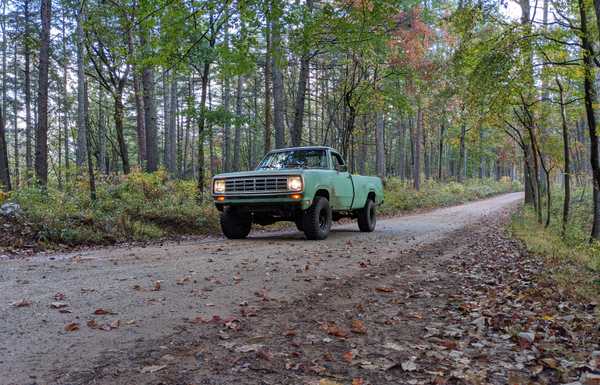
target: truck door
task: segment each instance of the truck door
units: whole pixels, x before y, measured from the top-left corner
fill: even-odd
[[[342,157],[337,152],[331,152],[332,163],[334,170],[332,185],[333,200],[332,204],[335,210],[345,210],[351,208],[354,192],[351,174],[348,171],[347,167],[344,162]]]

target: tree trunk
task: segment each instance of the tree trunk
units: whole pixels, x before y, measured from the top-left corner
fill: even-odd
[[[49,67],[49,59],[51,20],[51,0],[41,0],[41,6],[40,10],[41,16],[40,44],[39,53],[38,101],[37,106],[38,120],[36,134],[35,169],[37,182],[46,188],[48,179],[48,91],[49,81],[48,77]]]
[[[98,103],[98,168],[103,174],[107,174],[108,172],[106,161],[106,125],[104,113],[103,98],[104,100],[104,89],[99,84],[98,90],[99,94]]]
[[[84,84],[84,96],[83,94],[84,102],[84,117],[85,132],[87,136],[85,140],[86,147],[85,152],[87,160],[88,176],[88,180],[90,192],[90,198],[92,202],[96,202],[96,187],[94,170],[92,158],[92,151],[90,141],[89,118],[89,106],[88,89],[88,85],[86,81]]]
[[[143,87],[144,120],[146,125],[145,127],[146,135],[146,170],[149,172],[157,171],[158,167],[158,143],[157,120],[157,115],[155,101],[155,77],[153,68],[149,67],[144,67],[142,79]]]
[[[87,157],[86,151],[87,147],[87,131],[86,133],[87,126],[85,122],[87,119],[84,109],[85,102],[85,84],[84,61],[84,38],[83,25],[85,16],[83,7],[81,5],[77,19],[76,35],[77,57],[77,99],[78,103],[77,112],[77,135],[76,158],[77,167],[81,170]]]
[[[588,129],[590,140],[590,164],[592,169],[594,194],[593,223],[591,237],[592,240],[600,240],[600,163],[598,150],[599,150],[595,112],[594,107],[598,102],[594,83],[595,79],[593,73],[593,48],[590,39],[587,24],[588,22],[584,0],[578,0],[581,24],[581,32],[580,37],[583,48],[582,52],[584,65],[584,93],[586,114],[588,122]]]
[[[233,160],[232,167],[233,171],[240,171],[241,147],[241,140],[242,118],[242,104],[243,82],[243,77],[239,75],[237,79],[236,96],[236,120],[234,136]]]
[[[465,143],[466,131],[466,122],[463,121],[461,124],[460,138],[459,151],[459,158],[458,167],[459,169],[457,174],[459,183],[463,183],[465,179],[465,169],[464,164],[466,160],[466,147]]]
[[[198,120],[198,172],[197,195],[197,199],[200,203],[203,201],[204,189],[204,142],[205,116],[207,93],[209,78],[210,62],[205,59],[202,75],[201,94],[200,107],[201,111]]]
[[[167,167],[168,171],[172,176],[176,176],[177,170],[176,163],[177,165],[177,116],[176,112],[177,108],[177,97],[178,93],[177,80],[177,76],[174,70],[172,70],[170,85],[169,113],[168,115],[169,119],[166,148],[167,160],[168,158]]]
[[[266,48],[264,70],[264,109],[265,117],[264,140],[264,154],[268,153],[271,149],[272,145],[271,143],[272,129],[271,91],[272,69],[272,49],[271,45],[270,16],[268,9],[265,13],[267,19],[265,31]]]
[[[5,120],[4,115],[2,111],[0,111],[0,187],[3,187],[6,191],[10,191],[12,188],[10,176],[9,166],[8,159],[8,148],[6,140],[5,131],[5,126],[4,124]]]
[[[26,43],[24,47],[24,81],[25,89],[26,131],[25,129],[26,135],[26,177],[27,181],[31,177],[33,164],[32,149],[32,135],[33,137],[31,119],[32,119],[31,112],[31,70],[30,66],[31,56],[31,50],[29,42],[31,41],[30,32],[30,13],[29,8],[30,0],[24,0],[24,21],[25,25],[24,40]]]
[[[413,166],[413,181],[414,189],[418,191],[420,190],[421,182],[420,172],[421,154],[421,140],[423,124],[423,118],[422,109],[419,102],[417,109],[417,117],[415,133],[413,140],[414,145]]]
[[[122,92],[117,91],[114,95],[114,118],[115,128],[117,136],[117,140],[120,154],[122,161],[122,165],[124,174],[130,174],[130,166],[128,156],[128,151],[124,135],[124,128],[123,124],[124,114],[124,107],[122,101]]]
[[[384,113],[380,111],[376,113],[376,128],[375,132],[376,140],[376,173],[379,177],[383,179],[386,177],[385,156],[384,140],[385,120]]]
[[[555,79],[559,89],[560,104],[560,108],[562,127],[563,148],[564,160],[563,172],[564,190],[563,210],[562,217],[561,233],[563,237],[566,235],[566,230],[569,219],[571,193],[570,180],[570,148],[568,128],[564,100],[564,91],[561,83],[558,78]]]
[[[14,154],[15,164],[14,179],[15,189],[19,188],[20,182],[20,156],[19,145],[20,147],[19,138],[18,115],[18,103],[14,102],[13,105],[13,109],[14,147]],[[16,102],[17,99],[18,85],[18,74],[19,72],[17,54],[18,50],[18,46],[16,43],[14,46],[14,67],[13,90],[13,97]],[[15,14],[15,23],[17,20],[17,14]]]
[[[443,162],[444,139],[445,131],[445,124],[443,121],[440,126],[439,142],[438,167],[438,180],[442,182],[443,176],[442,168]]]
[[[138,150],[138,163],[140,168],[144,169],[146,161],[147,150],[146,145],[145,121],[143,99],[140,82],[140,75],[134,61],[132,64],[132,69],[133,87],[136,115],[136,131]],[[133,28],[130,28],[128,34],[128,45],[129,55],[133,56],[135,48],[134,41]]]
[[[284,115],[285,111],[284,90],[283,74],[281,68],[284,57],[281,40],[281,30],[280,19],[282,16],[282,6],[279,0],[272,1],[272,19],[271,23],[272,39],[272,74],[273,94],[274,118],[275,140],[275,147],[280,148],[285,147],[285,130]]]

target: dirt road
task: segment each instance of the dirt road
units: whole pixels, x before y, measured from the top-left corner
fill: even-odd
[[[240,313],[250,315],[264,302],[283,304],[301,298],[320,285],[340,283],[390,262],[397,262],[404,254],[445,238],[464,227],[512,208],[521,200],[523,194],[513,193],[486,200],[420,214],[380,220],[376,232],[368,234],[359,233],[355,223],[335,227],[328,240],[320,242],[308,242],[297,232],[260,233],[240,242],[215,239],[144,247],[110,248],[65,255],[39,256],[18,260],[0,262],[0,384],[87,383],[105,363],[146,346],[160,346],[182,330],[181,326],[212,319],[224,319]],[[151,365],[142,375],[151,377],[163,369],[160,365]],[[145,383],[143,378],[132,383]],[[230,327],[235,330],[235,321]]]

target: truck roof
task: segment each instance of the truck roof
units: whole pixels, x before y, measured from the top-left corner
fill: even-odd
[[[323,150],[327,150],[328,149],[336,152],[338,151],[332,148],[333,147],[325,146],[301,146],[299,147],[292,147],[275,149],[270,151],[271,152],[280,152],[294,150],[308,150],[313,149],[317,150],[318,149]]]

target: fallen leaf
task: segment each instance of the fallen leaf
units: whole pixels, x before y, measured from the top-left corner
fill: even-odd
[[[11,306],[19,308],[22,307],[27,307],[31,305],[32,303],[32,302],[26,299],[22,299],[11,303]]]
[[[86,321],[88,322],[86,323],[89,328],[96,329],[99,327],[98,323],[94,320],[88,320],[90,321]]]
[[[114,315],[117,313],[114,313],[111,311],[105,309],[99,308],[94,311],[95,316],[96,315]]]
[[[326,379],[320,379],[319,384],[320,385],[343,385],[343,384],[330,380]]]
[[[57,301],[61,301],[65,299],[66,298],[65,294],[59,292],[54,295],[54,299]]]
[[[353,320],[351,324],[351,330],[353,333],[362,334],[366,334],[367,331],[364,322],[361,320]]]
[[[162,281],[158,280],[156,282],[155,280],[154,286],[152,290],[155,291],[160,291],[161,287],[161,282]]]
[[[364,385],[365,383],[363,379],[361,378],[354,378],[352,382],[352,385]]]
[[[58,309],[60,309],[68,306],[68,304],[64,302],[53,302],[50,304],[51,308]]]
[[[346,351],[348,352],[343,353],[342,358],[345,362],[350,363],[352,362],[353,358],[353,353],[350,351]]]
[[[414,361],[410,360],[409,360],[401,363],[401,366],[402,370],[408,372],[415,371],[417,370],[417,366]]]
[[[153,373],[162,370],[168,366],[166,365],[150,365],[152,366],[147,366],[141,369],[141,373]]]
[[[375,291],[386,293],[390,293],[394,291],[394,289],[390,287],[376,287]]]
[[[339,327],[334,323],[328,323],[322,327],[329,335],[337,336],[335,337],[343,338],[347,337],[348,333],[348,332]]]
[[[191,277],[189,276],[185,276],[185,277],[178,279],[176,282],[177,285],[183,285],[191,280]],[[160,289],[160,285],[159,283],[159,287]]]
[[[64,328],[65,331],[71,332],[79,330],[79,324],[75,322],[71,322],[71,323],[66,324]]]

